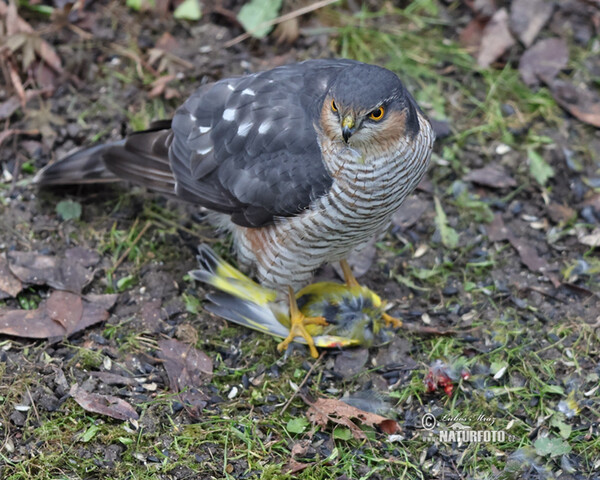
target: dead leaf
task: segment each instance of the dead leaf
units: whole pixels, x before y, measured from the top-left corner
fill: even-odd
[[[12,62],[7,62],[9,71],[9,76],[13,87],[20,101],[22,107],[24,107],[26,103],[26,97],[25,90],[18,73],[16,69],[12,64]]]
[[[363,371],[366,364],[369,358],[369,352],[367,348],[352,348],[354,349],[344,350],[335,357],[333,372],[343,378],[347,379]]]
[[[554,9],[554,2],[543,0],[513,0],[510,13],[510,27],[512,31],[527,48],[531,45],[543,27],[549,21]]]
[[[511,245],[518,253],[521,261],[529,270],[541,273],[548,277],[555,287],[561,286],[561,282],[556,275],[552,273],[552,269],[548,262],[543,258],[539,256],[535,248],[522,239],[517,237],[505,225],[500,214],[496,214],[491,224],[486,227],[489,240],[493,242],[508,240]]]
[[[3,256],[0,256],[0,299],[4,299],[17,296],[21,292],[23,287],[21,281],[13,275],[10,271],[8,264],[6,260]]]
[[[61,74],[63,70],[60,58],[56,53],[52,47],[43,39],[39,38],[39,42],[36,42],[35,48],[37,53],[43,61],[57,73]]]
[[[547,207],[547,210],[550,217],[553,222],[557,223],[566,222],[573,218],[578,214],[575,210],[570,207],[555,202],[551,202]]]
[[[548,38],[540,41],[524,52],[519,61],[519,73],[524,82],[529,86],[539,85],[542,80],[547,83],[552,82],[558,73],[566,67],[569,57],[568,47],[565,40],[561,38]]]
[[[16,95],[10,97],[5,101],[0,104],[0,121],[11,117],[14,112],[21,106],[21,103]]]
[[[120,420],[136,420],[140,417],[131,404],[120,398],[110,395],[103,395],[86,392],[75,383],[71,388],[69,393],[76,402],[86,411],[108,416]]]
[[[392,217],[392,224],[405,230],[415,225],[426,211],[432,208],[431,203],[422,200],[415,196],[410,196],[394,214]]]
[[[483,33],[487,20],[479,18],[473,18],[462,31],[461,29],[459,36],[459,43],[473,55],[476,55],[480,47],[483,35]]]
[[[179,46],[178,41],[168,32],[164,32],[157,42],[156,41],[155,47],[163,50],[169,52],[173,53]]]
[[[212,378],[213,369],[212,360],[203,352],[191,346],[173,339],[167,339],[158,341],[160,352],[160,356],[163,360],[170,384],[171,391],[178,392],[190,387],[198,387],[204,384]]]
[[[294,443],[290,452],[290,456],[293,458],[304,457],[309,450],[311,444],[310,440],[301,440]]]
[[[597,193],[592,195],[585,200],[583,201],[582,205],[585,206],[589,206],[593,207],[596,211],[600,212],[600,193]]]
[[[154,98],[162,95],[167,92],[167,84],[178,77],[174,74],[170,75],[166,75],[159,77],[151,84],[152,88],[149,94],[150,98]]]
[[[560,80],[555,80],[549,84],[551,92],[557,103],[578,119],[593,126],[600,128],[600,97],[594,92],[584,85],[578,87],[568,82]]]
[[[7,253],[7,258],[10,269],[15,276],[25,284],[42,285],[47,285],[58,290],[66,290],[78,293],[93,279],[94,272],[86,267],[96,264],[100,257],[94,252],[87,252],[85,259],[81,250],[77,247],[66,251],[64,257],[59,257],[41,254],[37,252],[28,252],[12,251]],[[90,264],[92,259],[96,260]]]
[[[81,297],[75,294],[64,291],[56,291],[51,294],[46,303],[46,313],[52,320],[58,323],[63,327],[65,331],[70,331],[80,322],[83,312],[83,305]]]
[[[493,220],[486,228],[488,239],[492,242],[497,242],[509,239],[509,232],[504,223],[500,214],[496,214]]]
[[[366,439],[366,435],[361,429],[353,420],[356,420],[364,425],[380,428],[385,433],[390,434],[399,431],[399,426],[395,421],[373,413],[370,413],[349,405],[340,400],[332,399],[320,398],[312,403],[306,396],[301,395],[302,399],[309,405],[307,416],[310,422],[325,428],[329,422],[347,427],[351,432],[355,439]]]
[[[303,470],[315,464],[314,462],[304,463],[298,461],[292,458],[290,458],[287,462],[283,469],[283,472],[289,474],[294,474]]]
[[[145,331],[153,333],[160,333],[163,329],[163,321],[162,323],[163,316],[162,303],[160,299],[155,299],[144,303],[143,303],[140,310],[140,313]]]
[[[18,96],[13,95],[4,102],[0,104],[0,121],[11,117],[14,112],[21,106],[21,103]],[[24,92],[25,98],[25,103],[28,103],[31,99],[51,92],[51,89],[38,89],[34,90],[30,89]]]
[[[298,18],[292,18],[282,22],[277,25],[272,35],[276,38],[276,42],[278,45],[285,44],[289,45],[293,43],[298,39],[300,31]]]
[[[67,249],[65,252],[65,258],[67,258],[71,261],[78,263],[87,268],[95,266],[100,260],[100,256],[97,251],[92,250],[79,246],[78,246]]]
[[[500,166],[491,164],[479,169],[472,170],[465,176],[465,180],[481,185],[493,188],[506,188],[515,187],[517,184],[515,180]]]
[[[600,227],[596,227],[590,234],[578,234],[578,241],[583,244],[592,247],[600,247]],[[583,233],[583,228],[582,231]]]
[[[480,49],[477,58],[478,66],[485,68],[489,66],[503,55],[509,48],[516,43],[510,32],[508,26],[508,12],[504,7],[495,12],[483,31]]]
[[[109,316],[108,309],[113,306],[117,298],[117,294],[87,296],[82,300],[79,295],[63,291],[53,291],[48,299],[42,301],[36,310],[8,309],[0,309],[0,334],[13,335],[19,337],[41,339],[59,337],[67,337],[94,324],[107,320]]]

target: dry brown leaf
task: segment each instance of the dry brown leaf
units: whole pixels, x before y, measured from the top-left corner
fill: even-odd
[[[171,391],[178,392],[190,387],[198,387],[204,384],[212,378],[213,369],[212,360],[203,352],[191,346],[173,339],[167,339],[158,341],[160,352],[160,356],[163,360],[169,379]]]
[[[521,262],[531,271],[542,273],[548,277],[555,287],[561,286],[561,283],[557,276],[551,271],[552,269],[548,262],[543,258],[539,256],[535,248],[522,239],[518,237],[506,227],[502,219],[501,214],[496,214],[491,224],[486,227],[489,240],[493,242],[508,240],[511,245],[518,252]]]
[[[578,231],[578,241],[584,245],[592,247],[600,247],[600,227],[596,227],[590,234],[583,233],[583,228],[580,235]]]
[[[120,420],[135,420],[139,419],[139,415],[131,405],[123,399],[110,395],[103,395],[90,393],[82,389],[75,383],[71,388],[69,393],[76,402],[86,411],[108,416]]]
[[[526,84],[530,86],[539,85],[542,80],[547,83],[552,82],[558,73],[566,67],[569,57],[568,47],[565,40],[561,38],[548,38],[539,41],[533,46],[524,52],[519,61],[519,72],[521,77]]]
[[[300,31],[298,18],[293,18],[288,20],[284,21],[277,25],[275,29],[272,34],[276,38],[276,42],[278,45],[285,44],[292,44],[298,39]]]
[[[384,433],[391,434],[399,431],[399,427],[396,421],[384,417],[379,415],[361,410],[336,399],[332,399],[320,398],[312,403],[306,396],[300,395],[309,406],[307,413],[308,420],[315,425],[325,428],[329,422],[347,427],[351,432],[355,439],[366,439],[366,435],[361,429],[353,420],[357,420],[361,424],[380,428]]]
[[[40,38],[36,45],[35,44],[36,51],[42,60],[57,73],[62,73],[62,66],[60,58],[56,53],[54,49],[44,40]]]
[[[461,29],[459,36],[459,43],[473,55],[477,53],[481,44],[483,33],[487,20],[479,18],[473,18],[462,31]]]
[[[67,332],[72,331],[82,318],[83,310],[83,303],[81,297],[72,293],[64,291],[56,291],[51,294],[46,303],[46,313],[52,320],[60,324]]]
[[[17,33],[24,32],[33,32],[33,28],[24,20],[18,15],[17,10],[16,1],[11,1],[13,2],[9,2],[8,6],[5,5],[5,9],[2,13],[6,19],[5,23],[6,27],[6,36],[9,37]]]
[[[465,176],[465,180],[481,185],[493,188],[506,188],[515,187],[517,184],[515,180],[500,166],[496,165],[488,165],[483,168],[472,170]]]
[[[11,62],[6,62],[8,63],[9,75],[12,85],[21,103],[21,106],[25,107],[26,101],[26,97],[25,90],[22,83],[18,73],[14,67]]]
[[[15,297],[21,292],[23,287],[21,281],[13,275],[10,271],[8,264],[6,260],[3,256],[0,256],[0,299]]]
[[[567,222],[576,216],[577,212],[571,207],[554,202],[552,202],[547,206],[547,210],[550,217],[555,223]]]
[[[578,87],[568,82],[560,80],[555,80],[549,84],[551,92],[557,103],[578,119],[593,126],[600,128],[600,97],[594,92],[584,85]]]
[[[501,214],[496,214],[493,220],[486,228],[488,239],[492,242],[497,242],[509,239],[509,232],[504,223]]]
[[[489,66],[503,55],[509,48],[516,43],[508,27],[508,13],[506,9],[502,8],[494,13],[492,17],[485,27],[482,35],[481,44],[477,58],[478,65],[484,68]]]
[[[11,117],[14,112],[21,106],[21,103],[16,95],[10,97],[5,101],[0,104],[0,121]]]
[[[420,199],[416,196],[410,196],[394,214],[392,217],[392,224],[403,229],[407,229],[416,224],[424,213],[432,208],[431,203]]]
[[[554,2],[546,0],[513,0],[511,5],[510,18],[510,27],[512,31],[527,48],[531,45],[543,27],[548,21],[552,15],[554,8]]]
[[[108,311],[117,299],[117,294],[87,296],[82,300],[79,295],[62,291],[53,291],[49,298],[41,302],[36,310],[8,309],[0,309],[0,334],[13,335],[18,337],[43,339],[44,338],[67,337],[94,324],[108,319],[109,315]],[[81,310],[78,309],[81,303]],[[74,313],[70,314],[71,309]]]
[[[290,458],[287,462],[283,469],[283,472],[289,474],[293,474],[301,471],[315,464],[314,462],[304,463],[298,461],[292,458]]]
[[[42,285],[47,285],[58,290],[66,290],[79,293],[93,279],[94,271],[87,269],[99,261],[99,256],[94,252],[89,252],[84,255],[78,246],[74,249],[67,250],[64,257],[59,257],[39,254],[38,252],[28,252],[12,251],[7,253],[8,264],[13,274],[25,284]],[[90,264],[90,259],[96,260]]]
[[[600,193],[596,193],[585,199],[582,204],[584,206],[590,206],[594,208],[596,210],[600,212]]]

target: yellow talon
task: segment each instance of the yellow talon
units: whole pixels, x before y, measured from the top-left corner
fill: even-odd
[[[344,279],[346,284],[349,288],[360,287],[360,285],[353,274],[351,268],[346,259],[341,259],[340,264],[341,268],[344,275]],[[402,321],[385,313],[382,313],[382,317],[385,322],[385,326],[388,327],[393,326],[393,328],[400,328],[404,325]],[[373,297],[379,301],[382,311],[385,306],[385,301],[381,301],[377,295],[373,293]]]
[[[288,286],[290,321],[289,334],[277,347],[279,351],[284,351],[296,337],[301,337],[305,339],[308,345],[312,357],[317,358],[318,354],[312,337],[306,329],[306,325],[319,325],[326,326],[328,324],[324,317],[306,317],[298,308],[295,295],[292,288]]]
[[[400,328],[403,326],[403,322],[401,320],[391,316],[386,313],[382,313],[382,317],[385,321],[386,327],[393,326],[393,328]]]

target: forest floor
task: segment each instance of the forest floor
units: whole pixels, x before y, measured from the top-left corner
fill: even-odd
[[[0,88],[0,221],[0,421],[0,479],[130,479],[263,478],[267,479],[508,478],[600,478],[600,134],[600,41],[600,7],[596,1],[493,0],[478,2],[439,0],[347,2],[326,6],[288,22],[266,38],[227,43],[244,32],[236,18],[244,1],[226,0],[204,7],[200,21],[174,20],[172,12],[136,11],[115,0],[98,0],[66,12],[63,2],[21,2],[18,10],[0,9],[0,52],[6,84]],[[301,345],[283,357],[277,350],[277,339],[230,324],[202,310],[205,290],[186,274],[196,267],[196,246],[207,242],[230,261],[230,239],[215,232],[196,208],[123,184],[38,191],[30,181],[37,170],[80,147],[117,139],[170,115],[199,84],[306,59],[345,57],[386,66],[397,73],[434,124],[438,136],[428,176],[395,216],[391,229],[358,258],[359,280],[390,301],[393,313],[410,325],[456,331],[454,336],[425,336],[401,330],[389,344],[373,349],[326,350],[316,362]],[[398,423],[362,422],[343,406],[349,403]],[[66,318],[79,311],[69,331],[50,313],[49,304]],[[483,432],[478,439],[456,440],[460,430]],[[325,266],[318,277],[339,281],[332,267]],[[293,1],[280,14],[311,4]],[[314,411],[333,405],[320,420]]]

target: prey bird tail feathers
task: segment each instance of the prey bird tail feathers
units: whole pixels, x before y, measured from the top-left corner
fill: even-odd
[[[42,186],[83,184],[115,182],[125,180],[144,186],[156,192],[175,196],[175,180],[169,164],[168,150],[172,139],[171,120],[163,120],[151,124],[149,129],[131,134],[124,140],[95,146],[78,151],[58,161],[48,165],[37,173],[33,182]]]
[[[276,301],[277,293],[273,290],[262,287],[219,257],[207,245],[200,245],[198,258],[200,269],[189,272],[190,276],[196,280],[214,287],[222,293],[208,294],[207,299],[212,303],[207,303],[203,306],[207,311],[240,325],[265,333],[284,338],[288,335],[289,329],[285,324],[290,322],[285,312],[278,309]]]

